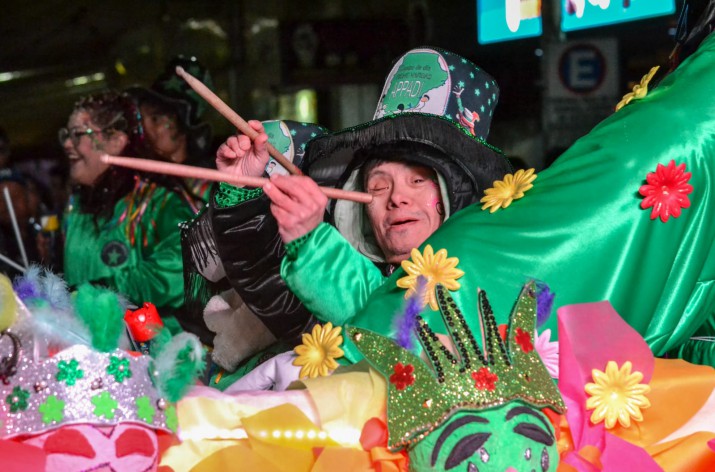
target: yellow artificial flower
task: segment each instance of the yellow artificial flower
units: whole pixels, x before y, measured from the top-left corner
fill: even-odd
[[[526,170],[520,169],[514,174],[507,174],[502,181],[494,181],[493,187],[485,191],[485,196],[479,201],[483,203],[482,210],[490,209],[490,213],[493,213],[500,208],[507,208],[514,200],[522,198],[525,192],[533,187],[532,183],[537,177],[533,168]]]
[[[451,291],[458,290],[461,286],[456,280],[464,275],[463,271],[456,268],[459,261],[457,257],[448,258],[446,249],[441,249],[435,254],[432,247],[428,244],[424,250],[424,254],[420,253],[418,249],[413,249],[411,253],[411,260],[402,261],[401,266],[408,275],[397,280],[397,287],[408,289],[405,295],[405,299],[417,291],[418,279],[422,275],[426,280],[422,307],[429,303],[430,307],[434,310],[438,309],[435,292],[435,285],[440,284]]]
[[[300,378],[315,378],[318,376],[327,376],[331,371],[336,369],[338,365],[335,359],[343,356],[344,352],[339,346],[344,341],[340,334],[342,327],[335,327],[329,322],[324,325],[316,324],[313,328],[311,334],[305,333],[302,336],[302,344],[296,347],[294,351],[298,356],[292,363],[296,366],[302,366],[299,374]]]
[[[636,421],[643,421],[643,416],[641,410],[650,407],[650,401],[644,396],[652,390],[648,384],[639,384],[643,377],[643,373],[636,371],[631,373],[632,365],[630,361],[625,362],[621,368],[613,361],[609,361],[604,372],[597,369],[592,370],[593,379],[595,383],[588,383],[585,387],[586,393],[590,395],[586,403],[586,409],[594,410],[591,416],[591,423],[597,424],[605,420],[606,429],[612,429],[618,421],[623,427],[630,427],[631,418]]]
[[[633,91],[624,95],[621,101],[616,105],[615,110],[616,112],[628,104],[635,99],[640,99],[646,96],[648,92],[648,85],[659,68],[659,66],[655,66],[642,78],[639,84],[637,84],[633,87]]]

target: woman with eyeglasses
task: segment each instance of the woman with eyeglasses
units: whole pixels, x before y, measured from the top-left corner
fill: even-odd
[[[179,179],[153,175],[145,175],[133,170],[107,165],[99,159],[104,154],[118,156],[147,157],[138,109],[129,95],[109,91],[82,98],[76,103],[66,126],[59,131],[59,140],[69,161],[71,181],[74,187],[65,215],[64,277],[72,287],[86,282],[104,285],[122,294],[133,304],[154,303],[162,316],[167,318],[183,305],[183,281],[179,223],[192,218],[191,199]]]

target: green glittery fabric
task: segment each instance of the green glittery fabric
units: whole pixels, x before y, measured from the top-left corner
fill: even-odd
[[[535,282],[529,282],[523,289],[512,313],[505,342],[499,335],[493,313],[484,293],[480,294],[478,317],[484,332],[478,333],[481,343],[477,340],[464,319],[476,310],[463,314],[446,289],[437,285],[438,302],[443,320],[457,354],[451,353],[422,318],[418,318],[416,330],[423,348],[429,360],[429,364],[391,340],[376,333],[359,328],[348,327],[347,332],[350,339],[372,365],[388,379],[387,417],[389,434],[388,447],[394,450],[416,443],[447,420],[456,411],[464,408],[479,410],[505,404],[514,400],[521,400],[539,408],[548,407],[560,413],[565,407],[557,388],[532,345],[536,322],[536,303]]]
[[[262,188],[250,189],[239,187],[237,187],[227,183],[221,182],[215,195],[215,200],[218,208],[226,208],[235,206],[241,203],[258,197],[263,194]]]

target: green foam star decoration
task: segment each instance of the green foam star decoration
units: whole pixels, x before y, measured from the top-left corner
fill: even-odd
[[[104,417],[107,419],[114,419],[115,415],[115,411],[119,403],[113,399],[109,393],[105,391],[100,394],[93,397],[91,401],[95,406],[94,415],[98,417]]]
[[[113,376],[118,383],[122,383],[126,379],[132,377],[132,373],[130,369],[130,364],[128,359],[115,356],[111,356],[109,365],[106,370],[108,374]]]
[[[58,362],[58,372],[55,379],[60,382],[65,381],[66,385],[70,386],[74,386],[77,380],[84,377],[84,371],[79,368],[79,362],[75,358],[68,362],[63,360]]]
[[[29,391],[25,390],[18,386],[15,386],[10,394],[6,398],[6,402],[10,407],[11,413],[16,413],[19,411],[25,411],[28,407],[28,400],[30,395]]]
[[[53,422],[60,422],[64,417],[64,412],[65,402],[58,399],[54,394],[47,397],[45,402],[39,405],[38,410],[42,415],[42,420],[45,424],[49,424]]]
[[[148,396],[142,396],[136,399],[137,413],[138,416],[147,423],[151,424],[153,422],[153,418],[157,410],[153,406],[151,400]]]
[[[175,406],[172,405],[167,407],[165,411],[166,419],[166,424],[169,429],[175,433],[178,428],[178,420]]]

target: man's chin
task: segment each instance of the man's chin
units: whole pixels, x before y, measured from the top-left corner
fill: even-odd
[[[421,243],[413,245],[405,245],[397,247],[391,247],[388,251],[384,251],[388,254],[386,257],[386,261],[392,264],[399,264],[403,261],[410,259],[412,250],[419,247]]]

